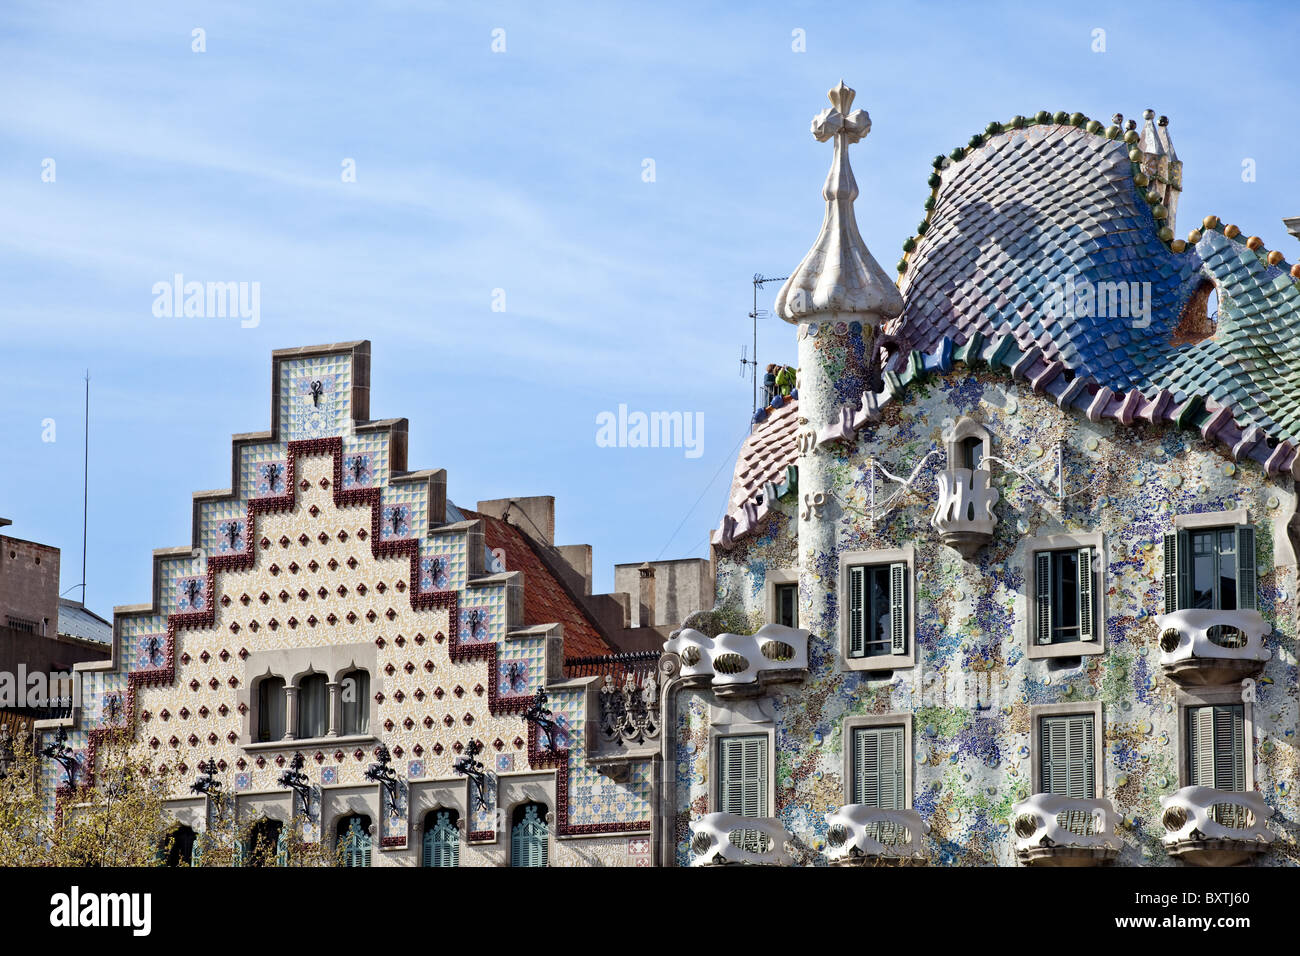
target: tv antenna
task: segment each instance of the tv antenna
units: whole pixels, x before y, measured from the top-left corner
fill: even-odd
[[[753,288],[753,307],[749,315],[752,321],[753,331],[753,352],[752,357],[747,357],[746,347],[742,345],[741,368],[741,377],[747,370],[751,373],[753,384],[753,412],[757,412],[758,407],[757,400],[757,321],[769,318],[769,313],[767,309],[760,310],[757,305],[757,295],[760,287],[768,283],[780,281],[784,281],[789,277],[766,277],[759,273],[755,273],[752,278]]]

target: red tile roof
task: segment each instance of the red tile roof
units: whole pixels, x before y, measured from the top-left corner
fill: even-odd
[[[521,571],[524,577],[524,624],[528,626],[558,623],[563,625],[565,657],[582,657],[616,653],[594,622],[562,582],[552,574],[535,550],[535,545],[516,527],[498,518],[466,510],[467,517],[484,521],[486,543],[489,549],[502,549],[505,553],[506,570]]]

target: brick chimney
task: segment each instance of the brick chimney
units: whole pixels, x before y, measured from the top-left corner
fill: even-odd
[[[655,585],[655,569],[650,563],[645,562],[639,568],[638,620],[633,622],[633,626],[646,627],[655,627],[656,590]]]

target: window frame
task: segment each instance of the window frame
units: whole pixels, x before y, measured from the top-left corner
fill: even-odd
[[[1099,532],[1044,535],[1027,539],[1022,566],[1025,614],[1017,620],[1016,629],[1021,631],[1027,658],[1032,660],[1100,655],[1105,653],[1108,616],[1108,604],[1105,584],[1108,579],[1108,551],[1104,534]],[[1037,558],[1041,553],[1077,550],[1090,547],[1093,555],[1092,581],[1093,615],[1093,639],[1038,644],[1039,610]]]
[[[1177,693],[1177,730],[1179,787],[1192,786],[1190,743],[1188,728],[1189,711],[1197,707],[1240,704],[1243,709],[1243,729],[1245,784],[1244,792],[1254,791],[1256,785],[1255,764],[1256,750],[1254,736],[1253,702],[1243,699],[1241,686],[1234,686],[1219,688],[1197,688],[1190,690],[1180,688]]]
[[[901,809],[912,809],[914,805],[914,775],[915,757],[913,741],[913,715],[905,712],[890,712],[882,714],[848,717],[844,719],[842,727],[842,785],[843,805],[853,804],[856,767],[855,731],[866,728],[902,727],[903,735],[904,772],[903,793],[905,806]]]
[[[912,544],[896,549],[877,549],[861,551],[841,551],[840,556],[838,601],[841,671],[891,671],[912,668],[916,666],[916,598],[915,549]],[[850,569],[856,567],[875,567],[902,564],[906,566],[904,607],[905,611],[905,652],[864,657],[851,657]]]
[[[1093,719],[1093,799],[1101,799],[1105,797],[1104,783],[1105,727],[1102,702],[1098,701],[1082,702],[1030,706],[1030,723],[1031,793],[1047,793],[1041,787],[1043,769],[1044,743],[1042,731],[1042,719],[1046,717],[1056,717],[1088,715]]]
[[[765,581],[765,620],[770,623],[778,623],[779,607],[779,591],[782,586],[794,585],[797,593],[799,581],[799,571],[795,569],[776,569],[767,571]],[[796,627],[799,627],[798,616],[798,604],[796,600]]]
[[[711,725],[709,736],[709,763],[707,771],[709,812],[721,812],[721,773],[719,769],[722,749],[722,739],[731,737],[762,736],[766,741],[767,783],[765,801],[768,808],[768,816],[776,816],[775,755],[775,727],[771,724],[762,724],[741,720],[741,721]]]

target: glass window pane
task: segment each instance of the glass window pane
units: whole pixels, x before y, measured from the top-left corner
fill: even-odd
[[[1191,608],[1208,609],[1215,607],[1215,596],[1217,553],[1215,532],[1196,532],[1191,535],[1192,555],[1192,583]]]

